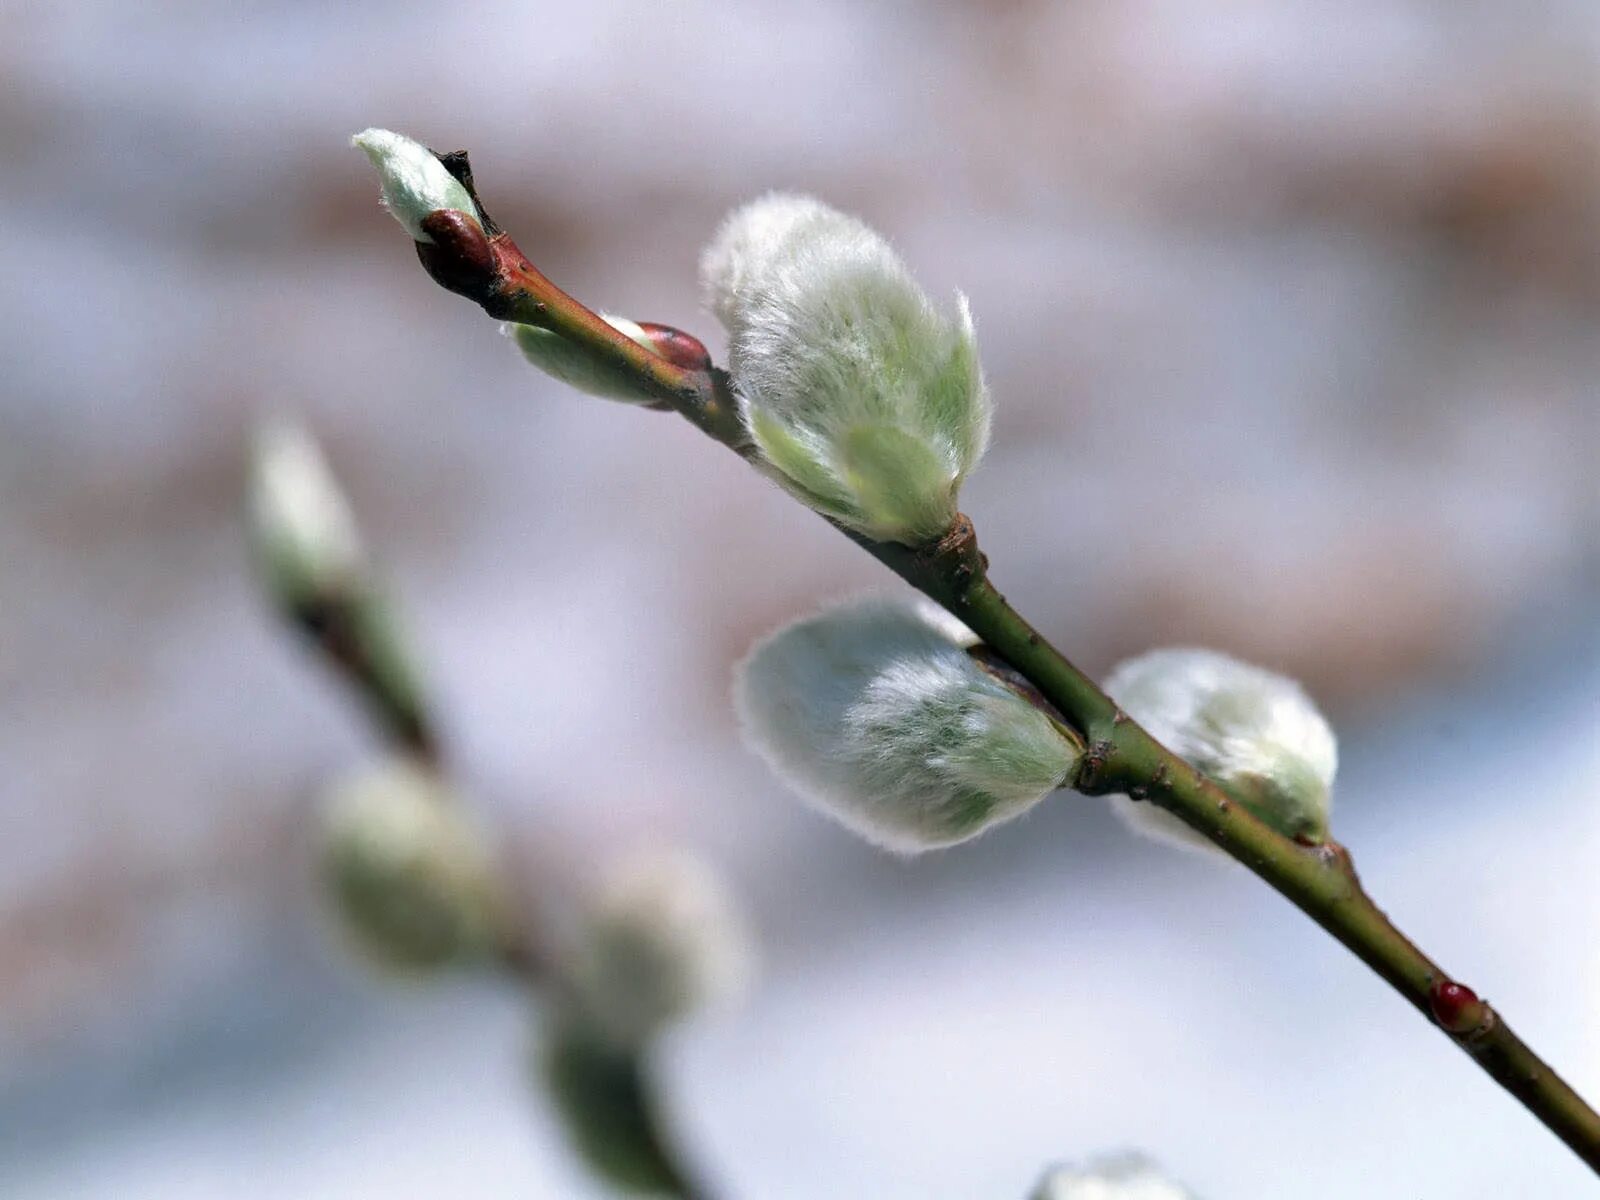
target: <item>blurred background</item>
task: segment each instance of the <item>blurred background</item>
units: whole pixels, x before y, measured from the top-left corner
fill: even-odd
[[[1046,1161],[1143,1146],[1209,1200],[1591,1196],[1580,1164],[1340,949],[1241,871],[1132,840],[1096,801],[1063,796],[968,848],[906,863],[880,856],[800,807],[738,743],[726,695],[731,666],[758,633],[835,595],[891,584],[871,562],[677,419],[575,396],[528,369],[479,311],[428,283],[348,135],[372,123],[472,153],[486,204],[551,277],[594,305],[718,337],[695,299],[695,255],[727,207],[773,187],[809,190],[884,229],[932,291],[969,293],[998,410],[993,451],[964,493],[1002,588],[1090,670],[1157,643],[1202,642],[1301,676],[1344,732],[1335,824],[1381,904],[1594,1098],[1600,1085],[1600,10],[1591,1],[1283,0],[880,3],[46,3],[0,0],[0,1127],[0,1195],[38,1200],[101,1197],[595,1196],[525,1076],[528,1015],[513,993],[484,983],[402,990],[366,978],[326,938],[310,879],[317,790],[376,750],[361,715],[259,601],[240,536],[245,437],[261,413],[300,413],[324,442],[410,619],[467,786],[540,887],[627,845],[669,839],[702,847],[728,869],[763,932],[765,975],[747,1007],[681,1032],[662,1066],[686,1141],[733,1198],[1019,1198]]]

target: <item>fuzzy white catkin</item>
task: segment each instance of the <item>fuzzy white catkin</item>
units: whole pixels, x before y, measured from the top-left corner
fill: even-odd
[[[344,589],[362,577],[367,565],[355,519],[316,442],[302,426],[281,418],[263,422],[256,431],[252,446],[248,506],[249,538],[273,592],[291,601]]]
[[[1336,737],[1326,720],[1296,681],[1214,651],[1180,648],[1154,650],[1118,665],[1104,683],[1109,696],[1165,746],[1210,777],[1268,824],[1287,836],[1317,841],[1325,840],[1337,759]],[[1136,831],[1184,848],[1216,849],[1176,818],[1150,804],[1119,795],[1111,800],[1117,812]]]
[[[958,296],[953,316],[937,310],[887,243],[867,226],[808,197],[772,194],[732,212],[701,256],[704,299],[730,334],[730,370],[748,431],[774,478],[811,507],[872,538],[918,545],[944,534],[956,515],[957,490],[987,445],[992,407],[982,379],[971,318],[964,298]]]
[[[476,206],[467,190],[426,146],[408,137],[385,129],[369,128],[353,136],[350,143],[364,152],[380,174],[384,205],[415,241],[431,243],[434,239],[423,230],[422,221],[433,211],[450,210],[462,212],[476,221],[480,220]]]
[[[567,953],[567,975],[576,1009],[587,1027],[620,1048],[640,1045],[668,1025],[706,1007],[730,1001],[744,990],[753,971],[753,940],[739,908],[715,872],[703,861],[682,851],[654,851],[632,854],[609,866],[586,905],[577,935]]]
[[[629,403],[647,403],[655,398],[642,388],[633,374],[597,358],[593,353],[550,330],[526,324],[507,322],[502,325],[502,331],[515,342],[528,362],[558,380],[586,394]],[[602,313],[602,317],[612,326],[639,344],[653,350],[649,337],[637,323],[626,318]]]
[[[918,605],[880,599],[851,602],[787,626],[759,643],[737,668],[735,701],[745,739],[793,789],[823,812],[867,839],[906,854],[959,843],[1024,812],[1065,781],[1077,763],[1076,749],[1044,714],[973,660],[964,649],[975,639],[957,622],[932,616]]]
[[[492,950],[501,918],[499,883],[492,857],[476,827],[436,776],[408,760],[397,759],[363,771],[339,784],[331,792],[324,811],[323,840],[324,872],[337,914],[352,943],[374,961],[387,967],[420,970],[480,959]]]
[[[1191,1193],[1168,1178],[1147,1159],[1138,1154],[1089,1164],[1085,1167],[1057,1166],[1048,1170],[1030,1195],[1029,1200],[1193,1200]]]

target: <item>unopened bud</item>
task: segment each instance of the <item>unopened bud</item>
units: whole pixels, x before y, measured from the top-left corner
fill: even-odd
[[[337,915],[353,943],[374,962],[391,968],[425,970],[483,960],[496,947],[503,917],[495,863],[475,827],[439,778],[407,760],[398,759],[348,779],[333,790],[326,807],[323,832],[324,874]]]
[[[1470,1033],[1483,1027],[1490,1010],[1471,988],[1452,980],[1441,980],[1433,985],[1429,992],[1431,1014],[1441,1027],[1454,1034],[1460,1035]]]
[[[293,611],[320,597],[351,591],[365,577],[367,566],[354,517],[317,444],[301,426],[280,420],[262,424],[254,437],[248,498],[250,539],[268,587],[282,604]]]
[[[640,1045],[669,1025],[701,1009],[730,1000],[746,988],[753,962],[752,940],[739,909],[714,872],[703,862],[685,854],[659,852],[628,857],[610,866],[589,898],[567,960],[566,975],[576,1013],[601,1037],[622,1048]]]
[[[711,358],[708,350],[700,340],[681,330],[655,322],[637,322],[636,327],[646,342],[655,352],[675,365],[688,370],[707,370],[711,364]],[[639,336],[629,332],[637,341]]]
[[[629,403],[651,403],[655,399],[636,373],[553,331],[532,325],[506,322],[501,330],[513,339],[528,361],[554,378],[586,394]],[[654,340],[639,324],[623,317],[601,314],[608,324],[642,346],[655,350]]]
[[[749,434],[776,480],[811,507],[869,538],[915,545],[938,539],[956,518],[958,488],[987,445],[992,406],[981,376],[971,317],[960,296],[953,316],[938,311],[885,241],[861,223],[807,197],[772,195],[731,213],[701,258],[701,274],[706,300],[730,333],[730,372]]]
[[[313,438],[300,426],[278,420],[261,426],[254,440],[248,496],[248,536],[266,588],[287,620],[312,639],[324,657],[352,683],[391,734],[416,752],[431,753],[433,738],[412,656],[392,613],[371,576],[354,517]]]
[[[1290,679],[1209,650],[1163,648],[1121,663],[1106,680],[1105,689],[1118,705],[1165,746],[1184,759],[1280,834],[1308,843],[1325,842],[1337,759],[1336,739],[1328,723],[1299,685]],[[1112,798],[1116,810],[1136,831],[1185,847],[1215,849],[1176,818],[1148,803],[1121,796]]]
[[[380,173],[383,203],[416,242],[430,243],[434,240],[424,227],[424,220],[432,213],[443,210],[460,212],[481,225],[478,210],[467,188],[449,172],[434,153],[421,143],[389,130],[370,128],[352,136],[351,144],[363,151]]]
[[[1030,1200],[1193,1200],[1191,1193],[1164,1175],[1147,1159],[1139,1155],[1127,1155],[1091,1163],[1084,1167],[1056,1166],[1047,1171],[1030,1196]]]
[[[881,599],[843,605],[786,627],[757,645],[739,667],[734,696],[745,738],[794,789],[822,811],[874,843],[905,853],[956,844],[1021,814],[1072,777],[1080,747],[1045,713],[966,653],[971,634],[949,617],[931,617],[917,606]]]

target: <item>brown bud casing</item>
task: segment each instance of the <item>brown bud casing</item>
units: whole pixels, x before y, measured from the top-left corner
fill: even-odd
[[[435,282],[446,289],[481,303],[493,289],[498,278],[496,256],[482,226],[468,214],[457,210],[441,209],[428,214],[421,223],[423,229],[434,241],[415,243],[419,260]]]
[[[662,324],[651,322],[636,322],[639,328],[648,338],[653,351],[675,365],[688,370],[707,370],[711,364],[711,356],[702,342],[681,330]]]

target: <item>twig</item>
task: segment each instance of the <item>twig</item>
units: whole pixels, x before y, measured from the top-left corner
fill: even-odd
[[[990,582],[971,522],[963,516],[938,543],[918,548],[875,542],[840,529],[901,577],[964,621],[1057,709],[1088,744],[1074,788],[1090,794],[1123,793],[1166,809],[1236,859],[1320,924],[1431,1021],[1599,1174],[1600,1116],[1516,1035],[1493,1008],[1441,969],[1400,932],[1361,887],[1349,853],[1335,842],[1306,846],[1279,835],[1148,734],[1021,617]],[[483,230],[461,215],[440,210],[424,223],[434,243],[418,243],[419,258],[437,283],[480,304],[490,315],[552,330],[591,352],[597,360],[627,371],[658,401],[749,461],[757,459],[743,429],[727,375],[721,369],[677,364],[632,340],[551,283],[486,215]],[[470,191],[473,186],[465,152],[440,157]]]

